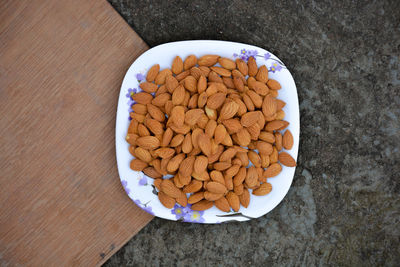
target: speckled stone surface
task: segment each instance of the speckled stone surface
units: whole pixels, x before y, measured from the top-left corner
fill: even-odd
[[[400,261],[400,18],[400,1],[222,1],[133,1],[111,0],[112,5],[150,46],[178,40],[203,39],[229,40],[257,45],[273,52],[286,64],[293,75],[298,88],[301,113],[301,135],[298,165],[291,189],[281,204],[266,216],[249,222],[217,225],[196,225],[172,222],[156,218],[109,260],[104,266],[176,265],[181,266],[192,265],[209,266],[214,265],[301,266],[330,265],[355,266],[398,265]]]

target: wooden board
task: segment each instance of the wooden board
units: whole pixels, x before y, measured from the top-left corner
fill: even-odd
[[[134,59],[148,48],[105,0],[82,1],[78,0],[60,1],[45,0],[25,1],[2,0],[0,4],[0,204],[0,265],[56,266],[71,265],[93,266],[101,264],[153,218],[135,206],[125,193],[120,183],[116,166],[114,136],[117,99],[124,74]]]

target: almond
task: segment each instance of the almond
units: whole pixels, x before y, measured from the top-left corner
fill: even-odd
[[[251,188],[252,187],[256,185],[258,181],[258,175],[255,167],[254,166],[250,166],[247,170],[247,172],[245,180],[246,185]]]
[[[217,55],[206,55],[199,58],[197,63],[201,66],[205,66],[209,67],[215,65],[217,62],[219,58],[219,56]]]
[[[182,85],[178,85],[173,92],[172,97],[172,102],[175,106],[177,105],[181,105],[183,102],[185,98],[185,90],[183,86]]]
[[[183,134],[179,134],[175,136],[171,139],[170,144],[171,147],[176,147],[182,144],[182,143],[184,139],[184,135]]]
[[[211,202],[207,200],[202,200],[192,205],[191,209],[197,211],[201,211],[206,210],[212,207],[213,206],[213,202]]]
[[[214,203],[216,207],[220,210],[224,212],[229,212],[230,210],[230,206],[228,200],[224,197],[222,195],[222,197],[216,200],[215,201]]]
[[[254,151],[249,151],[248,153],[248,157],[251,162],[252,162],[255,167],[261,167],[261,159],[259,155]],[[272,151],[272,148],[271,149]]]
[[[144,136],[142,137],[137,138],[136,143],[139,147],[150,150],[158,148],[160,145],[160,140],[153,136]]]
[[[213,164],[215,165],[213,166],[215,170],[222,171],[228,169],[230,166],[231,168],[231,163],[229,162],[218,162]]]
[[[136,134],[127,134],[126,139],[127,142],[132,145],[136,145],[136,141],[139,136]]]
[[[244,90],[244,85],[243,80],[239,77],[233,77],[233,83],[235,87],[239,92],[243,92]]]
[[[227,133],[224,139],[221,143],[222,145],[227,146],[232,146],[233,144],[233,142],[229,134]]]
[[[222,124],[218,124],[215,129],[214,136],[215,141],[217,144],[221,143],[224,139],[227,133],[227,131],[224,125]]]
[[[201,75],[198,80],[197,85],[197,90],[199,94],[204,93],[207,88],[207,81],[204,75]]]
[[[215,109],[211,109],[206,106],[205,109],[206,114],[208,117],[208,118],[212,120],[216,120],[217,118],[217,111]]]
[[[248,152],[238,152],[236,156],[238,158],[242,161],[242,166],[248,166],[249,164],[249,159],[247,153]]]
[[[248,75],[250,76],[254,76],[256,75],[258,71],[258,67],[256,61],[254,57],[250,57],[247,64],[248,64]]]
[[[155,83],[159,85],[165,84],[166,78],[167,76],[171,76],[172,74],[171,70],[169,69],[165,69],[161,71],[157,74],[157,75],[155,79]]]
[[[191,134],[190,132],[186,134],[184,139],[182,143],[182,152],[186,154],[190,153],[191,152],[193,148],[192,143],[192,139]]]
[[[131,107],[133,111],[134,112],[139,114],[146,115],[147,113],[147,109],[146,105],[140,104],[135,104]]]
[[[237,139],[237,143],[241,146],[248,146],[251,141],[251,137],[247,129],[243,128],[236,133]]]
[[[208,74],[208,79],[210,82],[223,83],[223,81],[221,77],[215,72],[214,71],[210,71],[209,76]]]
[[[203,74],[201,70],[197,67],[192,67],[190,70],[190,75],[194,77],[197,80],[201,79],[200,78]]]
[[[256,93],[256,92],[252,90],[248,90],[247,92],[246,90],[247,95],[249,96],[253,103],[255,107],[255,108],[259,108],[262,107],[263,100],[261,96]]]
[[[245,179],[247,175],[247,169],[243,166],[242,166],[234,177],[233,180],[233,184],[234,186],[238,186],[243,183],[243,182]]]
[[[160,188],[161,186],[161,191],[163,192],[169,196],[173,198],[177,198],[180,197],[181,193],[181,189],[180,191],[170,179],[164,179],[161,183]]]
[[[236,68],[236,63],[232,60],[231,59],[222,57],[218,59],[218,63],[224,68],[228,70],[232,70]]]
[[[233,117],[237,112],[239,107],[237,103],[235,102],[228,102],[223,105],[220,112],[219,121],[221,121],[229,119]]]
[[[208,172],[199,173],[193,172],[192,175],[192,177],[200,181],[206,181],[210,180],[210,178]]]
[[[182,72],[179,74],[175,76],[177,77],[175,77],[179,82],[186,78],[189,74],[190,76],[190,70],[186,70]]]
[[[175,199],[169,196],[161,191],[162,192],[158,192],[158,197],[163,206],[164,206],[169,209],[172,209],[174,206],[176,202]]]
[[[247,208],[249,204],[250,200],[250,195],[248,189],[244,188],[243,193],[240,195],[239,196],[240,203],[243,207]]]
[[[266,131],[271,132],[278,130],[279,130],[283,127],[284,129],[285,125],[285,121],[281,121],[275,120],[273,121],[271,121],[266,124],[265,129]]]
[[[233,79],[228,77],[224,77],[222,78],[223,80],[224,85],[228,88],[233,88],[234,90],[235,86],[233,82]]]
[[[253,195],[262,196],[269,194],[272,190],[272,185],[269,183],[265,183],[261,184],[257,189],[254,189],[252,193]]]
[[[199,136],[203,133],[203,130],[198,128],[197,128],[192,131],[192,144],[194,148],[199,148],[198,141]]]
[[[218,109],[224,102],[226,98],[226,94],[224,93],[216,93],[208,97],[207,103],[207,107],[211,109]]]
[[[257,123],[259,116],[257,112],[246,112],[241,118],[241,123],[243,127],[250,127],[252,125]]]
[[[267,83],[268,79],[268,71],[265,65],[264,65],[259,68],[255,78],[256,78],[257,81],[259,81],[263,83]]]
[[[243,94],[242,96],[243,98],[243,102],[244,102],[246,107],[248,111],[254,111],[255,109],[254,103],[253,103],[251,99],[247,94]]]
[[[285,166],[290,167],[294,167],[296,166],[296,162],[291,155],[286,152],[281,152],[278,157],[280,163]]]
[[[188,198],[188,202],[189,204],[193,204],[198,202],[203,199],[204,199],[204,192],[203,191],[195,193]]]
[[[279,82],[275,80],[271,79],[269,79],[267,83],[267,86],[272,90],[277,90],[281,89],[281,86]]]
[[[259,139],[267,142],[272,144],[275,143],[275,137],[272,133],[263,131],[261,133],[260,131]]]
[[[266,96],[268,94],[269,90],[267,86],[263,83],[258,81],[252,82],[254,83],[249,84],[249,88],[252,89],[258,94],[262,96]]]
[[[188,91],[193,93],[197,91],[197,80],[192,76],[191,75],[187,76],[184,80],[184,86]]]
[[[179,127],[180,127],[184,125],[185,117],[185,110],[183,106],[176,106],[172,109],[171,113],[170,120],[172,120],[175,125]]]
[[[272,153],[273,149],[272,145],[269,143],[262,141],[257,141],[256,147],[260,154],[269,155]]]
[[[208,97],[206,92],[202,92],[199,96],[198,98],[198,102],[197,104],[199,108],[203,108],[206,105]]]
[[[202,156],[197,156],[194,163],[194,172],[199,173],[205,172],[207,168],[208,164],[208,160],[207,157],[200,155]]]
[[[175,154],[175,150],[171,148],[163,147],[164,148],[160,148],[155,151],[157,156],[163,159],[166,158],[170,158]]]
[[[227,189],[229,190],[233,190],[234,186],[233,185],[233,178],[229,176],[225,175],[224,178],[224,183]]]
[[[224,77],[231,77],[231,72],[227,69],[219,67],[210,67],[211,70]]]
[[[206,129],[205,128],[209,120],[208,116],[207,115],[203,113],[200,117],[197,122],[197,126],[202,129]]]
[[[207,67],[205,66],[199,66],[200,71],[201,69],[202,75],[205,75],[203,76],[208,77],[211,70]]]
[[[145,104],[151,103],[152,99],[153,101],[153,96],[151,94],[144,92],[139,92],[137,93],[132,95],[132,99],[137,103],[147,105]]]
[[[219,171],[213,170],[213,172],[212,170],[210,174],[211,180],[213,180],[215,182],[220,183],[224,185],[225,185],[225,182],[223,174]]]
[[[174,185],[178,188],[183,188],[184,186],[180,181],[180,177],[178,174],[176,175],[172,178]]]
[[[249,127],[247,127],[247,131],[248,131],[251,137],[251,140],[258,140],[259,134],[260,136],[260,130],[261,132],[260,126],[256,123],[254,124]]]
[[[276,147],[278,151],[282,150],[282,136],[280,132],[277,132],[273,135],[275,135],[275,141],[276,139],[275,146]],[[272,152],[272,145],[271,147],[271,154]]]
[[[181,191],[180,194],[180,196],[176,198],[176,202],[182,206],[185,207],[187,206],[188,200],[186,194]]]
[[[245,76],[249,75],[248,74],[248,65],[241,59],[236,59],[236,61],[237,69]]]
[[[265,176],[267,178],[274,177],[278,175],[281,172],[282,168],[280,164],[278,163],[273,163],[265,170],[263,176]]]
[[[187,177],[192,175],[194,166],[195,158],[194,156],[190,156],[186,158],[180,163],[179,170],[179,174],[182,176]]]
[[[181,163],[184,159],[185,158],[185,154],[181,153],[173,157],[168,163],[167,167],[167,171],[170,173],[174,173],[179,167]]]
[[[270,116],[274,114],[277,110],[277,105],[276,100],[272,97],[268,95],[266,96],[265,97],[262,106],[262,111],[265,116]]]
[[[141,171],[149,165],[145,162],[139,159],[133,159],[130,163],[130,168],[135,171]]]
[[[195,66],[197,63],[197,57],[194,55],[189,55],[185,60],[183,64],[184,68],[184,70],[188,70]]]
[[[167,76],[166,79],[166,84],[165,82],[166,87],[169,92],[169,93],[173,93],[173,91],[174,91],[177,86],[178,88],[179,83],[177,79],[175,77],[171,76]]]
[[[240,202],[239,198],[234,192],[230,191],[226,196],[226,198],[228,202],[231,207],[235,212],[239,211],[240,207]]]
[[[160,68],[159,64],[156,64],[152,66],[147,73],[146,78],[146,79],[148,82],[152,82],[154,81],[156,77],[159,72]]]
[[[205,133],[208,137],[212,138],[214,135],[215,130],[217,126],[217,124],[215,120],[209,120],[207,123],[206,127],[205,128]]]
[[[198,137],[198,144],[203,153],[207,156],[211,155],[211,141],[209,137],[204,133],[201,133]]]
[[[136,159],[137,158],[147,163],[150,163],[153,159],[149,151],[140,147],[137,147],[134,152],[135,152]]]
[[[237,151],[235,148],[229,148],[225,150],[221,155],[219,159],[219,160],[223,162],[227,162],[231,161],[232,158],[236,155]]]
[[[183,192],[186,193],[194,193],[200,190],[203,186],[203,182],[196,180],[192,180],[190,183],[183,188]]]
[[[240,168],[240,165],[232,165],[232,166],[228,168],[225,172],[225,175],[230,177],[234,177],[238,172]]]
[[[163,93],[157,96],[148,103],[150,103],[158,107],[162,107],[162,106],[166,105],[167,101],[171,99],[171,95],[168,93]]]
[[[270,157],[270,161],[271,165],[273,163],[277,163],[278,161],[278,152],[275,146],[273,148],[273,152],[270,154],[269,159]]]
[[[149,130],[157,136],[160,135],[162,135],[164,131],[163,126],[159,121],[152,119],[146,119],[145,122],[146,125]]]
[[[144,82],[140,84],[139,83],[139,87],[144,91],[148,93],[155,93],[157,91],[158,87],[156,84],[149,82]]]
[[[173,61],[172,64],[171,69],[173,73],[177,75],[183,71],[183,63],[182,59],[178,56],[176,56]]]
[[[282,144],[285,149],[290,150],[293,146],[294,141],[293,140],[293,136],[290,131],[291,130],[286,130],[283,136]]]
[[[285,112],[282,110],[278,110],[275,115],[275,119],[278,120],[283,120],[285,116]]]
[[[214,201],[219,199],[225,195],[222,193],[216,193],[208,191],[205,191],[204,194],[204,198],[209,201]]]
[[[194,126],[200,118],[203,113],[204,115],[204,110],[202,109],[194,109],[187,111],[184,115],[185,123],[189,125],[190,126]]]

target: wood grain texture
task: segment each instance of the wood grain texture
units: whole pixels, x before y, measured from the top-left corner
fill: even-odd
[[[101,264],[147,223],[153,218],[134,205],[125,193],[118,178],[115,156],[115,115],[119,91],[125,72],[135,58],[149,48],[129,27],[107,2],[102,0],[81,1],[77,0],[61,1],[41,0],[27,1],[0,1],[0,8],[0,225],[0,265],[56,266],[69,265],[93,266]]]

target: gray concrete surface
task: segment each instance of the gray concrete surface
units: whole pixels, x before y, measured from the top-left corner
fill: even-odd
[[[109,0],[114,7],[150,46],[177,40],[202,39],[230,40],[252,44],[268,49],[284,61],[294,76],[298,88],[301,113],[301,135],[298,165],[292,187],[283,202],[267,216],[248,222],[217,225],[196,225],[172,222],[156,218],[109,260],[104,266],[167,266],[171,265],[228,266],[299,266],[333,265],[346,266],[398,266],[400,261],[400,174],[400,1],[207,1],[133,1]]]

